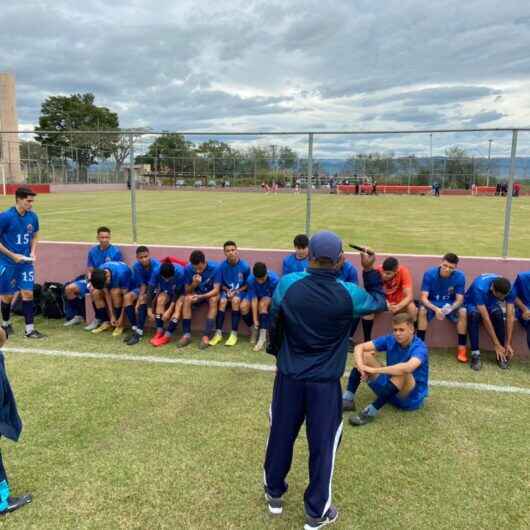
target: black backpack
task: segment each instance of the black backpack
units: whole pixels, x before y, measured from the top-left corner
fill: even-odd
[[[33,290],[34,316],[40,314],[42,310],[41,306],[42,290],[42,286],[35,282]],[[16,297],[15,301],[12,305],[11,309],[14,314],[21,316],[23,315],[22,301],[22,297],[19,291]]]
[[[54,282],[45,282],[42,291],[41,299],[42,313],[44,317],[52,319],[60,319],[65,317],[64,297],[64,286],[62,283]]]

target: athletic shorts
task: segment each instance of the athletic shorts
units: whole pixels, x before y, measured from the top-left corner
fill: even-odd
[[[20,290],[29,291],[33,292],[35,275],[33,263],[21,263],[13,264],[0,263],[0,295],[11,295]]]
[[[459,311],[460,307],[445,316],[445,318],[452,322],[453,323],[457,323],[459,318]],[[427,310],[427,318],[428,322],[431,322],[435,317],[435,313],[432,309],[426,308]]]
[[[530,320],[524,320],[522,317],[522,313],[520,309],[518,308],[516,308],[515,313],[515,315],[522,327],[526,329],[530,326]]]
[[[248,294],[247,290],[242,292],[237,295],[241,302],[248,299]],[[224,291],[222,291],[220,295],[220,299],[224,299],[227,300],[227,293]]]
[[[83,298],[89,293],[88,280],[84,279],[80,279],[82,280],[76,280],[72,282],[77,288],[79,290],[79,294],[78,296],[79,298]]]
[[[419,409],[423,404],[424,398],[410,397],[401,398],[396,395],[388,401],[398,409],[410,411]],[[368,381],[368,384],[375,394],[379,396],[383,388],[392,377],[388,374],[379,374],[377,378]],[[411,393],[414,394],[414,389]]]

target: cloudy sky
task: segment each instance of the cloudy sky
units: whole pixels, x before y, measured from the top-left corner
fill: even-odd
[[[530,3],[526,0],[481,0],[428,2],[412,0],[251,1],[240,1],[86,0],[82,3],[59,0],[29,0],[3,5],[0,11],[0,69],[14,72],[17,79],[19,124],[27,129],[37,122],[42,101],[49,95],[94,92],[97,104],[104,105],[119,113],[121,126],[184,131],[295,131],[308,130],[321,131],[530,126]],[[318,137],[316,149],[321,156],[343,156],[353,151],[393,150],[397,153],[428,153],[429,136]],[[432,139],[435,153],[458,142],[476,156],[487,156],[488,138],[494,138],[494,155],[506,154],[508,135],[469,134],[465,135],[437,135]],[[295,137],[262,140],[302,148],[305,138]],[[521,148],[528,146],[526,135],[522,135]]]

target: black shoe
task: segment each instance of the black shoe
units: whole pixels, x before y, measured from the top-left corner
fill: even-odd
[[[277,498],[270,496],[265,489],[265,498],[268,506],[269,514],[276,516],[281,515],[283,511],[283,500],[281,497]]]
[[[31,339],[39,339],[46,338],[46,335],[43,334],[38,331],[39,330],[33,329],[31,332],[27,333],[26,331],[25,336],[25,337]]]
[[[503,359],[497,359],[497,363],[499,367],[499,368],[504,370],[508,368],[509,366],[510,361],[507,359],[501,360]]]
[[[331,506],[324,517],[320,518],[314,518],[306,515],[306,523],[304,526],[304,530],[318,530],[323,527],[330,524],[334,523],[338,517],[338,513],[337,509],[333,506]]]
[[[14,334],[14,330],[11,324],[6,325],[8,326],[2,326],[2,328],[6,334],[6,337],[8,337]]]
[[[342,402],[342,410],[345,411],[354,411],[356,410],[355,403],[353,399],[351,400],[343,399]]]
[[[139,343],[142,337],[143,336],[136,332],[132,332],[134,333],[127,339],[125,341],[127,345],[131,346],[136,344]]]
[[[350,425],[355,426],[363,426],[371,422],[375,419],[375,416],[369,415],[363,411],[359,414],[360,415],[354,416],[355,415],[350,416],[349,421]]]
[[[17,497],[12,496],[8,497],[7,502],[8,505],[6,510],[0,511],[0,515],[4,515],[8,513],[13,512],[22,507],[32,502],[32,494],[28,494]]]
[[[482,366],[482,364],[480,354],[475,354],[471,354],[470,368],[476,371],[480,371]]]

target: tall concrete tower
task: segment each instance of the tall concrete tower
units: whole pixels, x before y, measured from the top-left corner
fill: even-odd
[[[16,98],[15,77],[10,73],[0,73],[0,180],[4,178],[4,174],[7,181],[16,182],[23,182],[23,175],[21,171],[19,147],[18,134],[14,133],[2,133],[1,131],[14,131],[18,130],[18,124],[16,108]]]

